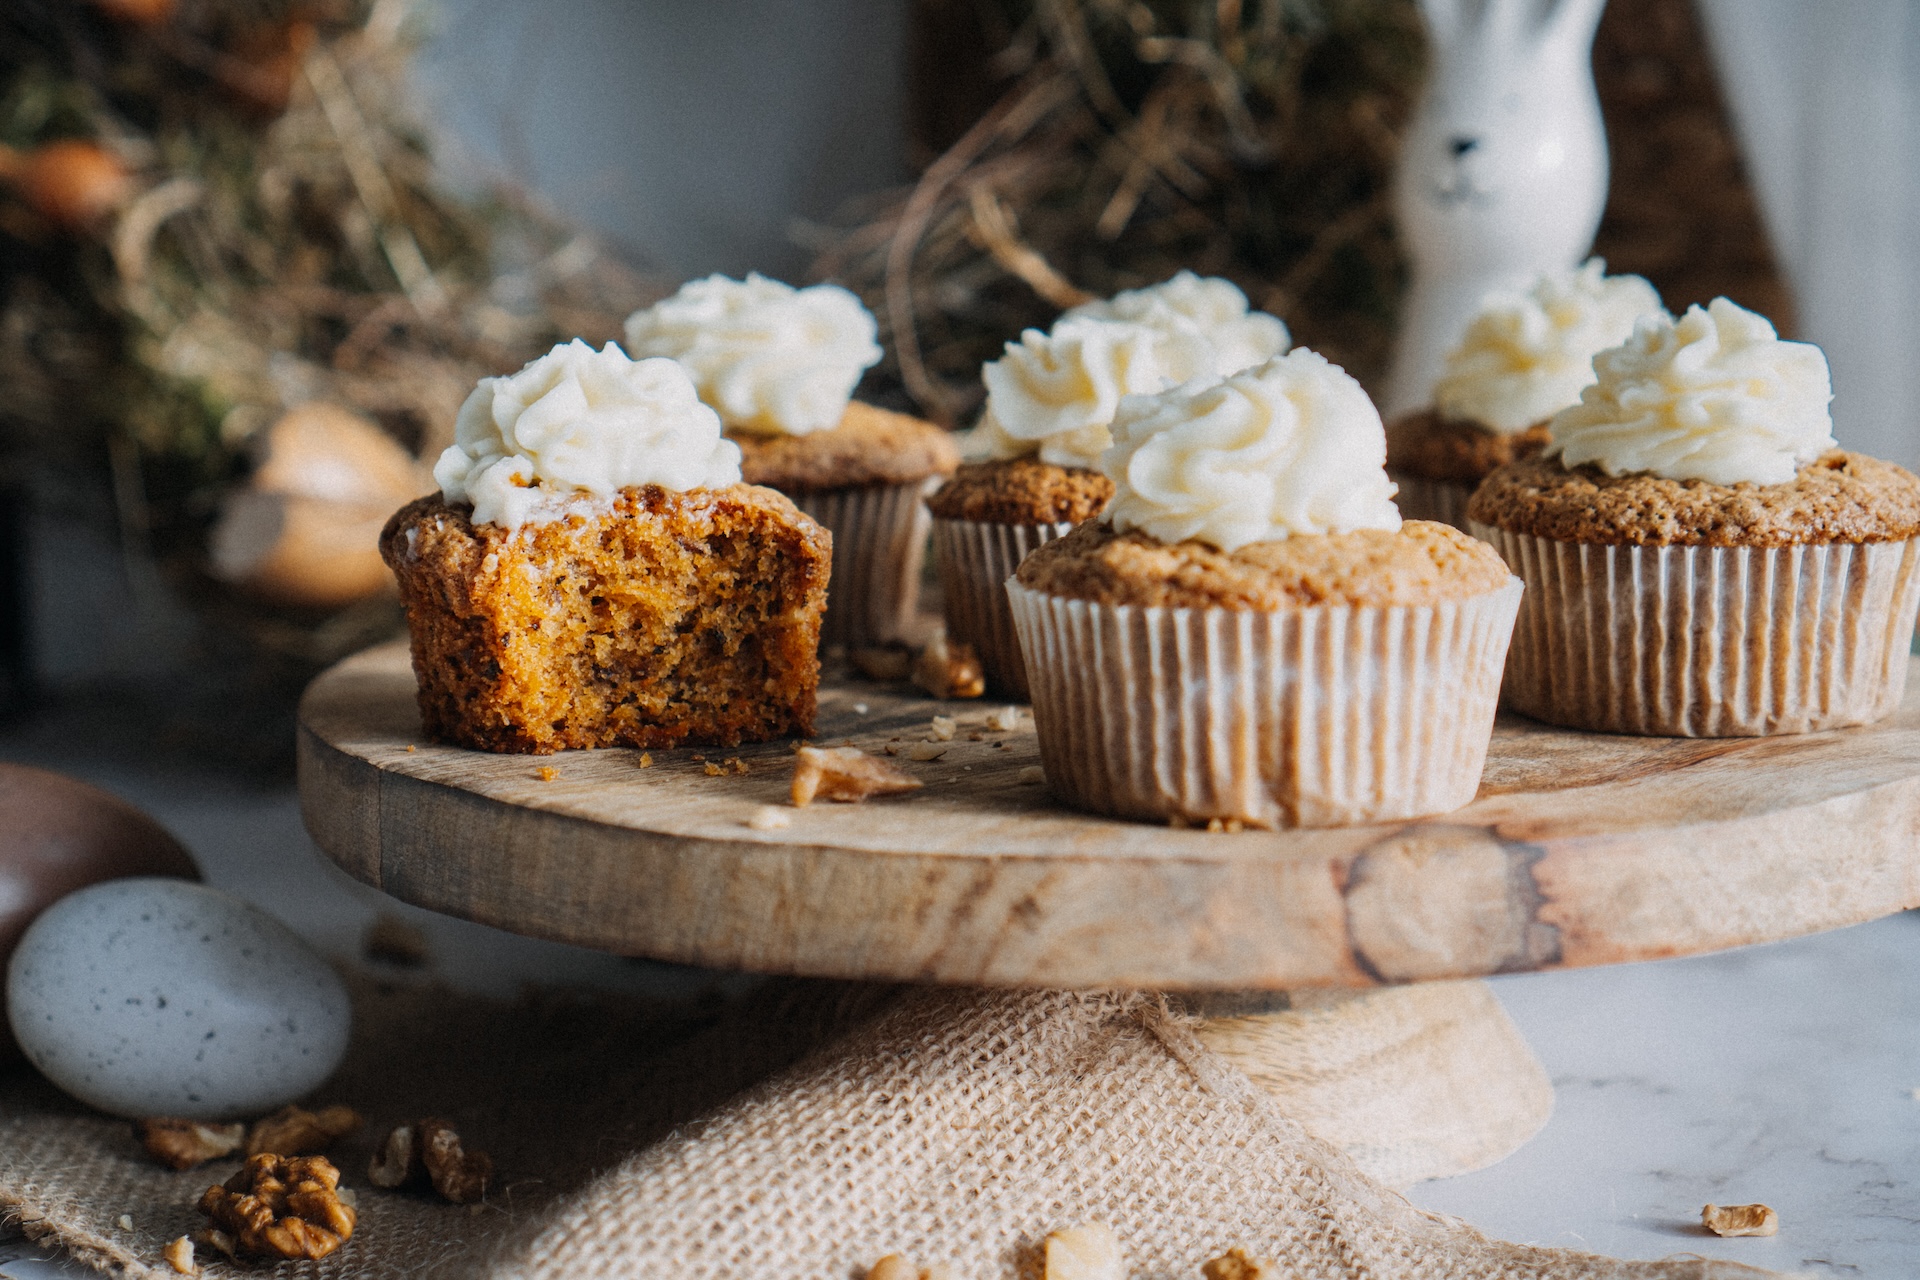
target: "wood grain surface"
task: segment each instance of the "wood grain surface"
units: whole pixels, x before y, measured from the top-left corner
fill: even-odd
[[[787,743],[698,752],[605,750],[536,757],[492,755],[432,744],[421,736],[405,646],[390,645],[350,658],[316,679],[303,701],[298,765],[305,821],[320,846],[351,875],[414,904],[521,933],[625,954],[752,971],[959,983],[1231,990],[1363,985],[1643,960],[1783,938],[1867,920],[1920,903],[1920,680],[1893,719],[1865,728],[1769,739],[1642,739],[1578,733],[1502,717],[1477,800],[1457,813],[1411,823],[1316,831],[1213,833],[1091,818],[1059,807],[1021,772],[1038,763],[1030,715],[1012,733],[988,731],[992,703],[933,702],[904,687],[833,681],[822,689],[819,743],[895,750],[925,788],[861,805],[785,806],[792,761]],[[959,729],[939,760],[909,760],[936,713],[955,717]],[[779,806],[791,825],[762,831],[747,824],[763,806]]]

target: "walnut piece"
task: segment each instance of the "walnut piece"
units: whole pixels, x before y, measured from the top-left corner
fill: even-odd
[[[804,807],[817,798],[843,803],[858,803],[872,796],[891,794],[917,789],[923,785],[919,780],[879,758],[868,755],[856,748],[816,748],[802,746],[797,753],[790,795],[793,806]]]
[[[157,1160],[177,1170],[187,1170],[206,1162],[232,1154],[246,1138],[245,1124],[216,1124],[170,1117],[150,1117],[134,1122],[134,1136],[144,1149]]]
[[[265,1152],[251,1156],[243,1168],[223,1185],[209,1186],[197,1206],[219,1229],[229,1234],[237,1254],[271,1258],[316,1260],[330,1255],[353,1234],[357,1214],[337,1198],[339,1173],[330,1162],[321,1156],[291,1157]]]
[[[1704,1226],[1718,1236],[1772,1236],[1778,1232],[1777,1213],[1769,1206],[1762,1204],[1719,1206],[1709,1203],[1703,1207],[1701,1219]]]
[[[492,1172],[492,1161],[484,1152],[465,1153],[459,1134],[446,1122],[427,1118],[416,1125],[421,1158],[434,1187],[443,1197],[455,1204],[472,1204],[483,1200]]]
[[[865,1280],[951,1280],[949,1268],[938,1264],[925,1268],[916,1268],[910,1260],[899,1254],[889,1254],[879,1260],[867,1272]]]
[[[266,1153],[290,1156],[314,1154],[325,1150],[335,1141],[356,1131],[364,1125],[364,1119],[350,1107],[335,1105],[313,1112],[294,1106],[289,1106],[255,1123],[246,1138],[245,1153],[249,1156]]]
[[[444,1199],[456,1204],[474,1204],[482,1200],[492,1173],[492,1160],[483,1152],[466,1152],[457,1131],[443,1119],[429,1118],[394,1128],[376,1150],[368,1169],[369,1180],[378,1188],[395,1189],[426,1179]]]
[[[394,1189],[407,1185],[423,1174],[424,1168],[420,1161],[414,1125],[397,1125],[376,1148],[368,1166],[368,1177],[373,1186],[384,1189]]]
[[[943,630],[935,632],[927,645],[915,657],[912,669],[912,682],[939,699],[978,698],[985,693],[984,669],[973,647],[968,644],[948,641]]]
[[[198,1269],[195,1261],[193,1242],[186,1236],[181,1236],[168,1243],[163,1250],[163,1258],[176,1273],[187,1275],[197,1274]]]
[[[1203,1264],[1201,1269],[1204,1280],[1282,1280],[1282,1273],[1274,1264],[1263,1259],[1251,1258],[1242,1248],[1236,1247],[1226,1253]]]
[[[1044,1241],[1044,1280],[1124,1280],[1125,1266],[1118,1239],[1109,1227],[1097,1222],[1051,1232]]]

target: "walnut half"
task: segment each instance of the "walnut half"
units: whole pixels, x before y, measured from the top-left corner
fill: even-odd
[[[228,1156],[239,1148],[246,1135],[244,1124],[218,1124],[168,1117],[149,1117],[134,1122],[134,1136],[148,1154],[176,1170],[187,1170],[211,1160]]]
[[[347,1106],[331,1106],[314,1113],[295,1106],[288,1106],[254,1124],[246,1139],[246,1154],[250,1156],[265,1153],[292,1156],[314,1154],[325,1150],[335,1141],[356,1131],[365,1124],[359,1113]]]
[[[444,1120],[430,1118],[395,1127],[377,1148],[368,1168],[369,1179],[377,1188],[396,1189],[426,1179],[442,1197],[456,1204],[476,1203],[483,1199],[492,1173],[492,1160],[483,1152],[466,1152],[459,1134]]]
[[[870,756],[855,747],[819,748],[802,746],[797,752],[790,796],[793,806],[804,807],[817,798],[843,803],[858,803],[872,796],[891,794],[917,789],[923,785],[918,779],[877,757]]]
[[[228,1236],[238,1254],[283,1259],[321,1259],[331,1254],[353,1234],[357,1214],[338,1197],[339,1172],[326,1158],[316,1156],[291,1158],[271,1153],[252,1155],[243,1168],[223,1185],[208,1187],[197,1208]]]

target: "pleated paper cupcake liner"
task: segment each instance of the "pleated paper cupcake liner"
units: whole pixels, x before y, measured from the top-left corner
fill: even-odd
[[[1920,592],[1920,543],[1823,544],[1775,548],[1603,545],[1559,542],[1476,524],[1471,532],[1494,545],[1527,584],[1508,660],[1503,697],[1511,708],[1537,719],[1576,728],[1658,736],[1756,736],[1806,732],[1871,722],[1892,713],[1901,703]]]
[[[821,628],[821,644],[856,646],[882,644],[902,636],[915,614],[931,517],[923,501],[944,479],[938,476],[908,485],[886,485],[791,494],[797,506],[832,533],[833,545],[828,604]]]
[[[1023,646],[1047,783],[1067,803],[1095,812],[1149,820],[1232,821],[1261,826],[1334,826],[1419,817],[1457,809],[1475,796],[1488,747],[1506,650],[1522,587],[1514,579],[1499,590],[1431,606],[1323,607],[1271,612],[1119,606],[1055,597],[1008,582],[1009,605]]]
[[[1397,471],[1389,471],[1389,477],[1399,486],[1394,500],[1403,518],[1436,521],[1470,533],[1466,512],[1468,502],[1476,486],[1460,481],[1430,479]]]
[[[949,638],[972,645],[980,658],[988,684],[997,695],[1023,701],[1028,698],[1028,681],[1004,585],[1027,554],[1045,543],[1065,535],[1075,526],[1069,522],[1028,525],[935,518],[933,522],[933,540],[944,592],[944,614]]]

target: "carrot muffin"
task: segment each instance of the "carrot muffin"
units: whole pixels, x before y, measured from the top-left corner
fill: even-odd
[[[818,676],[817,646],[831,554],[830,536],[778,492],[740,483],[739,454],[681,366],[664,359],[630,360],[612,343],[599,352],[577,341],[556,348],[512,376],[483,379],[460,410],[455,439],[434,468],[442,492],[402,507],[381,534],[381,554],[397,576],[407,611],[423,724],[435,738],[485,750],[538,753],[599,746],[727,745],[811,732]]]
[[[922,500],[960,461],[949,434],[930,423],[851,400],[862,372],[881,358],[874,319],[851,292],[825,284],[800,289],[751,273],[744,282],[717,275],[684,285],[676,294],[627,318],[628,349],[637,357],[664,356],[680,361],[741,450],[743,478],[784,492],[834,535],[834,584],[823,629],[825,642],[859,645],[889,641],[902,633],[915,614],[929,519]]]
[[[1029,675],[1043,763],[1052,788],[1076,807],[1134,818],[1279,826],[1344,825],[1446,812],[1473,799],[1490,737],[1503,658],[1521,588],[1491,548],[1441,523],[1401,521],[1384,468],[1385,436],[1377,411],[1355,380],[1317,354],[1303,348],[1232,377],[1122,400],[1102,464],[1116,491],[1103,516],[1040,548],[1021,563],[1008,592]]]
[[[1401,417],[1388,427],[1388,470],[1399,486],[1398,506],[1407,518],[1440,520],[1465,530],[1465,504],[1480,480],[1500,466],[1534,454],[1547,442],[1546,423],[1554,413],[1577,402],[1582,389],[1593,381],[1592,359],[1598,352],[1626,340],[1639,316],[1663,311],[1658,293],[1637,275],[1605,276],[1603,261],[1591,259],[1575,271],[1540,276],[1525,292],[1490,294],[1467,327],[1459,345],[1449,353],[1430,408]]]
[[[1027,683],[1004,592],[1005,581],[1025,555],[1098,512],[1112,493],[1111,482],[1097,470],[1099,455],[1111,442],[1106,427],[1123,395],[1163,390],[1197,377],[1219,377],[1253,366],[1287,349],[1289,334],[1277,317],[1250,310],[1244,294],[1230,282],[1182,271],[1163,283],[1072,308],[1046,334],[1031,329],[982,370],[989,397],[977,437],[992,460],[968,466],[931,499],[949,635],[976,648],[991,687],[1007,697],[1026,698]]]
[[[1811,344],[1780,341],[1768,321],[1721,298],[1676,320],[1664,313],[1643,319],[1627,343],[1595,357],[1598,381],[1552,421],[1544,456],[1511,464],[1489,475],[1468,506],[1474,532],[1495,544],[1528,584],[1509,660],[1504,697],[1513,708],[1539,719],[1580,728],[1655,735],[1744,736],[1801,732],[1869,722],[1891,713],[1901,700],[1920,589],[1915,540],[1920,534],[1920,480],[1898,466],[1838,450],[1831,433],[1826,357]]]

